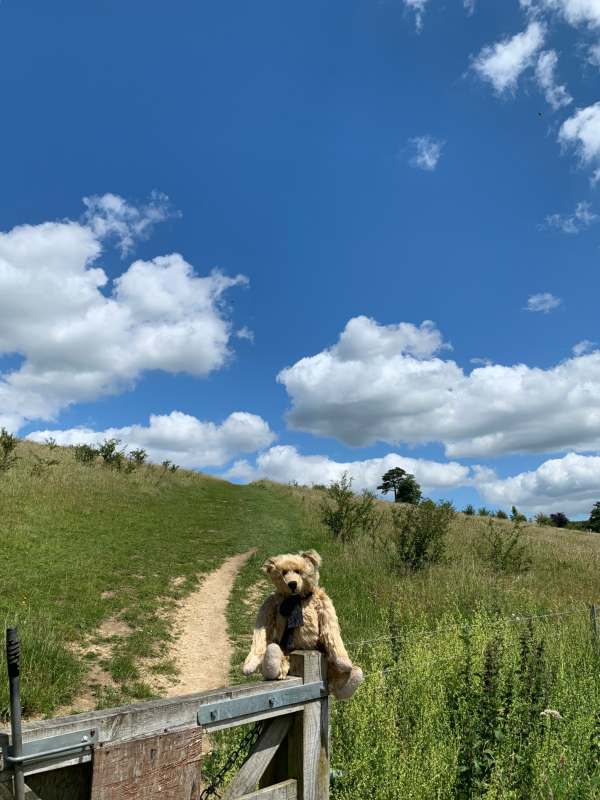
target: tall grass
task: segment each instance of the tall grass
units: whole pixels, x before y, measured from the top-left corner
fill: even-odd
[[[345,545],[330,538],[319,526],[314,494],[298,487],[272,489],[290,494],[303,510],[305,520],[323,554],[322,582],[334,599],[350,654],[366,673],[365,682],[351,701],[332,705],[332,763],[336,777],[332,790],[334,800],[367,797],[377,800],[493,798],[497,800],[600,798],[600,663],[589,618],[589,604],[600,597],[600,537],[572,532],[512,522],[456,514],[451,524],[443,560],[424,569],[399,575],[395,569],[392,518],[382,533],[377,549],[365,538]]]

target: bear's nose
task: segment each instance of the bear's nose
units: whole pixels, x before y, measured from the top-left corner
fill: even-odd
[[[290,588],[292,592],[296,590],[297,586],[297,582],[295,581],[289,581],[288,585]]]

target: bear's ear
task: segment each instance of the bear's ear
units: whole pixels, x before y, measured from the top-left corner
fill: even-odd
[[[262,569],[266,574],[270,574],[276,570],[275,562],[273,558],[268,558],[264,563]]]
[[[308,560],[317,568],[321,565],[322,559],[318,552],[314,549],[310,549],[301,553],[301,556]]]

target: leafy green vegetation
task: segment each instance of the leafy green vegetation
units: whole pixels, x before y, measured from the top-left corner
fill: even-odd
[[[139,463],[134,471],[107,469],[99,458],[88,464],[76,462],[74,450],[19,442],[11,468],[0,474],[0,619],[20,627],[25,658],[23,682],[26,713],[49,714],[71,700],[88,680],[89,665],[104,660],[116,687],[98,689],[97,701],[105,706],[152,693],[139,662],[153,655],[152,672],[171,675],[174,667],[163,654],[171,635],[168,610],[197,584],[198,577],[231,554],[257,548],[234,586],[228,614],[235,647],[232,681],[238,683],[258,604],[269,588],[259,569],[266,555],[313,546],[323,554],[322,582],[334,600],[350,654],[365,670],[365,682],[351,702],[332,704],[334,800],[367,797],[377,800],[464,798],[585,800],[600,796],[600,656],[589,619],[589,605],[600,595],[600,538],[590,533],[453,512],[439,552],[419,569],[398,571],[393,509],[403,514],[405,507],[373,500],[371,510],[379,519],[376,537],[360,525],[346,542],[321,522],[324,491],[262,481],[243,487],[184,471]],[[97,634],[108,619],[118,620],[125,632],[107,657]],[[59,462],[40,473],[31,468],[42,458]],[[97,652],[79,652],[78,644],[98,641]],[[7,706],[5,681],[0,682],[0,710]],[[511,563],[513,553],[522,552],[523,562]],[[492,543],[493,557],[481,542]]]

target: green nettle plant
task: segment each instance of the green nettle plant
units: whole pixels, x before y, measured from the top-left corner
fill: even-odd
[[[480,537],[477,544],[480,555],[491,567],[496,573],[513,574],[522,573],[528,571],[532,564],[529,545],[523,538],[522,523],[518,520],[514,520],[512,525],[507,531],[506,526],[497,525],[490,518],[486,529]]]
[[[416,571],[441,560],[445,551],[445,543],[450,524],[454,516],[454,509],[451,503],[443,501],[437,504],[432,500],[426,499],[418,506],[401,508],[393,510],[393,558],[398,568]]]
[[[461,800],[498,795],[493,792],[496,770],[501,770],[502,797],[530,798],[547,715],[546,706],[551,693],[553,678],[547,664],[545,640],[537,637],[530,621],[519,637],[516,653],[502,630],[493,634],[485,641],[482,666],[478,670],[473,666],[471,633],[467,630],[463,635],[464,661],[456,679],[448,685],[447,702],[452,727],[459,742],[457,770],[453,796]]]
[[[17,437],[11,434],[3,427],[0,430],[0,472],[6,472],[13,466],[17,459],[15,451],[17,446],[18,441]]]
[[[330,531],[334,538],[347,542],[354,540],[361,533],[366,535],[373,541],[376,537],[381,524],[381,515],[376,511],[374,494],[366,489],[359,497],[352,490],[352,478],[345,472],[339,480],[331,483],[320,505],[320,514],[321,520]]]

